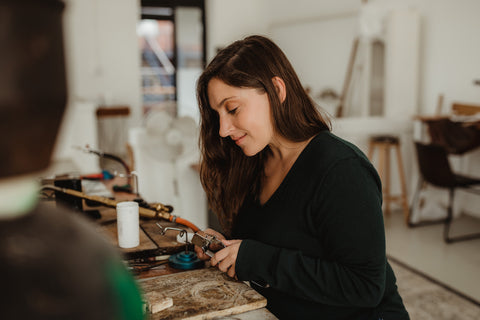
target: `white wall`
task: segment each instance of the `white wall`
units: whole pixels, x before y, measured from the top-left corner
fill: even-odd
[[[444,110],[448,111],[453,101],[461,101],[480,104],[480,86],[473,86],[473,80],[480,78],[480,42],[475,35],[476,30],[480,30],[480,21],[479,17],[480,7],[480,1],[474,0],[460,0],[456,1],[442,0],[404,0],[402,4],[417,7],[422,16],[423,21],[421,38],[422,40],[420,70],[421,77],[420,88],[420,108],[423,113],[433,113],[436,107],[438,94],[445,93]],[[371,0],[390,6],[397,1],[391,0]]]
[[[419,105],[421,113],[431,113],[435,111],[438,96],[442,92],[445,96],[443,109],[447,111],[453,101],[480,103],[480,86],[473,86],[473,79],[480,79],[480,41],[476,41],[476,31],[480,29],[480,0],[403,0],[370,0],[369,2],[382,6],[386,10],[399,7],[410,7],[417,8],[421,16],[422,24],[421,29]],[[217,47],[224,46],[246,34],[255,33],[271,35],[272,26],[276,27],[287,24],[302,23],[314,23],[326,16],[343,15],[360,10],[362,0],[347,0],[343,1],[327,0],[318,1],[314,0],[259,0],[255,1],[207,0],[208,44],[209,60]],[[297,62],[295,67],[304,75],[303,70],[312,70],[310,75],[304,74],[305,82],[319,71],[311,67],[311,61],[306,60],[304,66]],[[315,35],[298,35],[292,38],[292,44],[308,37],[314,38]],[[333,41],[342,34],[333,28],[327,31],[331,33]],[[324,71],[328,73],[334,72],[339,67],[332,63],[332,69]],[[332,85],[337,85],[339,76],[332,78]],[[337,71],[342,77],[345,73],[345,68]],[[290,50],[291,44],[285,44],[286,50]]]
[[[267,11],[270,4],[269,0],[244,0],[240,1],[226,0],[206,0],[207,40],[207,62],[211,60],[216,53],[218,49],[224,47],[234,41],[251,34],[265,34],[269,20],[269,15]]]
[[[139,109],[141,101],[140,92],[140,55],[136,31],[136,27],[139,15],[139,0],[67,0],[66,6],[65,23],[66,49],[68,62],[68,71],[70,86],[70,96],[74,101],[78,99],[110,104],[130,104],[134,110]]]
[[[317,17],[311,20],[277,22],[269,26],[269,35],[280,47],[285,53],[295,69],[304,86],[312,88],[312,94],[316,96],[322,89],[332,88],[339,94],[342,88],[354,39],[358,12],[352,12],[347,14]]]
[[[65,0],[66,6],[64,18],[64,31],[68,81],[69,99],[66,115],[63,123],[54,158],[58,161],[68,158],[72,158],[80,171],[93,171],[97,169],[97,160],[94,156],[81,153],[72,149],[72,145],[84,145],[96,146],[96,128],[94,112],[97,106],[102,104],[113,105],[117,104],[130,106],[132,111],[132,123],[138,120],[141,112],[140,77],[140,54],[137,43],[136,26],[139,14],[139,0]]]

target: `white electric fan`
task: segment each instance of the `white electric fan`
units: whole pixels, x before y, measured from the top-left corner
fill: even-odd
[[[194,119],[186,116],[175,118],[165,111],[153,111],[146,116],[144,128],[135,128],[130,131],[130,142],[134,151],[135,169],[138,175],[139,191],[142,197],[148,202],[159,202],[172,205],[174,209],[173,214],[191,221],[201,228],[205,228],[207,224],[207,212],[205,196],[200,183],[198,172],[193,167],[199,160],[198,137],[198,127]]]

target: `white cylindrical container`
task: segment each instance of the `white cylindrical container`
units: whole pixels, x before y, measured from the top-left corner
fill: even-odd
[[[137,202],[131,201],[118,202],[116,207],[117,215],[117,223],[118,243],[121,248],[131,248],[135,247],[139,245],[139,206]]]

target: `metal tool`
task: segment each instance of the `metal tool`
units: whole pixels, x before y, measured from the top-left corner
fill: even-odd
[[[199,228],[191,222],[185,219],[176,216],[171,214],[173,207],[159,203],[155,203],[150,205],[151,209],[140,207],[139,209],[139,213],[141,217],[148,218],[160,218],[180,224],[185,226],[191,229],[195,232],[199,230]],[[52,185],[43,185],[41,190],[48,189],[53,190],[65,193],[73,196],[100,203],[106,206],[115,208],[120,201],[118,201],[108,198],[95,195],[87,195],[79,191],[70,189],[57,187]]]
[[[127,163],[120,157],[112,154],[103,152],[104,151],[92,149],[89,145],[84,146],[86,147],[76,146],[72,147],[79,150],[80,150],[86,153],[91,153],[96,155],[102,158],[105,158],[113,160],[121,164],[125,170],[126,174],[130,174],[131,170]]]
[[[195,252],[189,251],[188,246],[190,243],[188,240],[188,235],[187,230],[171,227],[163,227],[158,223],[155,224],[161,229],[161,235],[165,235],[166,231],[171,230],[178,231],[181,238],[185,235],[185,251],[180,252],[176,254],[170,256],[169,261],[169,265],[174,268],[184,270],[190,270],[200,268],[204,266],[204,262],[198,258]]]
[[[214,252],[219,250],[225,247],[225,245],[220,241],[222,240],[217,239],[216,236],[208,234],[202,231],[198,231],[193,235],[192,240],[191,242],[195,245],[199,246],[203,251],[206,254],[210,257],[214,257]]]
[[[173,227],[163,227],[158,223],[155,224],[161,229],[160,235],[165,235],[168,230],[172,230],[177,231],[179,232],[179,236],[181,237],[185,236],[185,242],[186,246],[185,247],[185,251],[188,252],[188,244],[190,243],[188,240],[188,234],[187,230]]]

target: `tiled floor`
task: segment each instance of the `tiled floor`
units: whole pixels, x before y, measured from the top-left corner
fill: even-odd
[[[394,212],[385,219],[387,254],[399,261],[421,272],[468,297],[480,303],[480,239],[466,241],[447,244],[443,241],[443,225],[435,225],[413,228],[408,228],[405,224],[401,212]],[[480,218],[475,218],[463,216],[453,222],[452,235],[471,231],[480,232]]]

